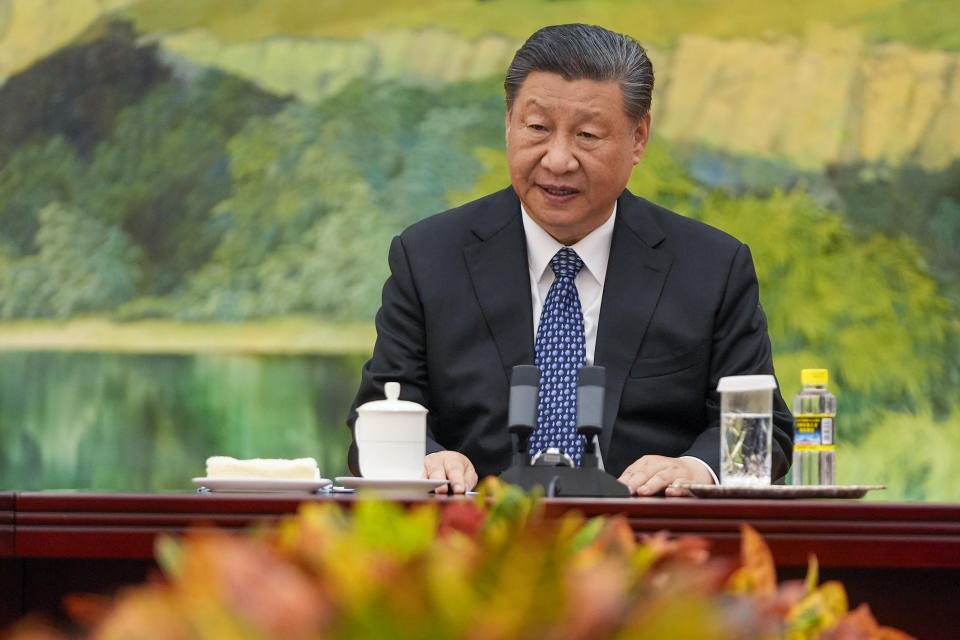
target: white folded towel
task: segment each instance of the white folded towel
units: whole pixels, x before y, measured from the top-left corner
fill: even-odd
[[[315,458],[281,459],[238,459],[226,456],[214,456],[206,459],[206,478],[256,478],[279,479],[312,480],[319,478],[319,470]]]

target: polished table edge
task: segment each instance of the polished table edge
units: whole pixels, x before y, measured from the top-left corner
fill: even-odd
[[[0,492],[0,559],[13,557],[15,553],[15,497],[13,492]]]
[[[674,535],[694,534],[708,539],[716,553],[734,554],[738,551],[741,523],[748,523],[761,533],[773,551],[779,566],[804,566],[810,553],[816,554],[822,566],[871,567],[960,568],[960,504],[862,502],[855,500],[769,500],[674,498],[640,498],[618,499],[560,498],[543,500],[544,515],[554,519],[574,510],[586,517],[622,515],[639,536],[667,531]],[[151,558],[157,534],[179,535],[193,528],[239,529],[260,522],[273,522],[296,511],[301,504],[334,502],[348,506],[364,497],[350,494],[161,493],[21,492],[12,494],[13,511],[0,511],[0,557],[43,558],[66,557],[103,558]],[[472,501],[473,497],[428,495],[392,500],[403,505]],[[0,506],[10,503],[9,494],[0,494]]]
[[[960,529],[960,503],[870,502],[853,499],[731,499],[635,497],[631,498],[547,498],[542,501],[566,511],[575,508],[587,514],[608,515],[613,513],[658,512],[685,515],[724,517],[778,518],[783,514],[791,514],[795,519],[832,517],[882,521],[907,519],[953,523]],[[233,512],[239,504],[247,512],[275,513],[293,508],[304,502],[336,500],[349,503],[364,496],[350,493],[332,494],[211,492],[149,493],[39,491],[13,493],[15,511],[19,513],[37,511],[143,511],[179,513],[188,505],[203,505],[203,512]],[[388,499],[404,503],[449,502],[459,500],[472,500],[473,496],[436,496],[425,494],[421,496]]]

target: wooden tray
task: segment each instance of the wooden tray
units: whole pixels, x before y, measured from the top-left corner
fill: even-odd
[[[801,486],[787,485],[749,486],[728,486],[708,484],[690,484],[678,483],[671,486],[688,489],[695,497],[710,498],[737,498],[788,499],[816,498],[854,499],[863,497],[868,491],[885,489],[885,485],[805,485]]]

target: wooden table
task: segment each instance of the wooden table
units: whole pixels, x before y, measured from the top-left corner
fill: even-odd
[[[546,499],[546,514],[554,518],[574,508],[587,515],[624,514],[637,534],[667,530],[674,534],[697,534],[710,540],[715,554],[736,554],[739,548],[739,525],[747,521],[763,535],[774,553],[781,580],[803,576],[809,553],[817,554],[821,567],[821,580],[842,579],[854,605],[866,600],[882,623],[897,626],[923,638],[958,637],[952,619],[960,608],[960,505],[948,504],[807,500],[728,500],[635,498],[627,499]],[[79,591],[109,591],[118,585],[141,580],[152,567],[153,541],[159,533],[177,534],[196,524],[235,529],[257,522],[274,520],[295,511],[301,501],[336,501],[348,506],[356,500],[354,495],[308,496],[289,494],[133,494],[25,492],[0,494],[0,594],[0,626],[29,610],[55,611],[63,594]],[[406,503],[463,499],[425,496],[401,500]]]

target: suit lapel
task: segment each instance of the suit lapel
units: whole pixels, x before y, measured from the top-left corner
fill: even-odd
[[[658,301],[672,261],[672,256],[664,250],[656,248],[664,238],[663,233],[644,210],[647,204],[625,191],[619,200],[602,300],[594,362],[606,369],[606,396],[604,410],[604,427],[600,436],[600,446],[603,457],[608,459],[614,421],[617,414],[626,377],[639,349]]]
[[[478,241],[465,245],[463,252],[477,298],[491,335],[497,347],[508,383],[512,366],[519,364],[532,364],[534,360],[533,325],[526,247],[518,200],[511,188],[501,192],[486,210],[479,212],[477,221],[472,230]]]

